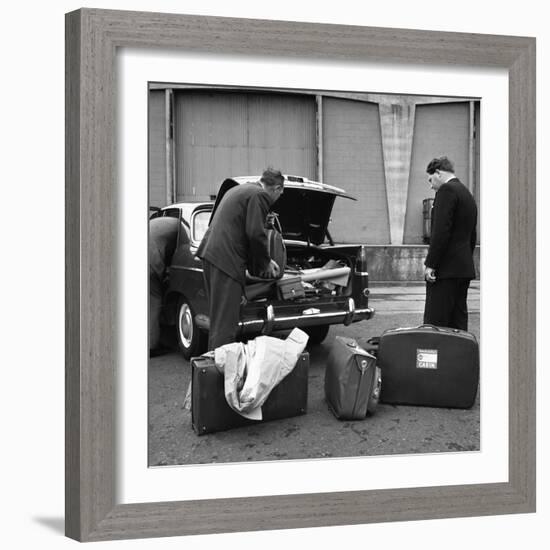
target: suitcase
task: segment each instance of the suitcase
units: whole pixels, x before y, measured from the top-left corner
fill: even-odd
[[[270,212],[267,216],[265,226],[268,254],[277,264],[280,270],[277,279],[282,278],[287,264],[287,255],[286,246],[282,235],[282,231],[277,213]],[[255,258],[249,260],[247,267],[249,274],[256,279],[262,279],[261,266],[259,266]]]
[[[283,276],[286,267],[287,259],[287,255],[286,246],[282,234],[282,230],[278,216],[276,213],[270,212],[266,219],[268,250],[270,257],[279,265],[280,270],[278,279]]]
[[[428,325],[422,325],[414,328],[402,328],[386,330],[380,337],[378,355],[378,363],[381,369],[384,382],[381,393],[380,401],[385,403],[468,409],[473,406],[477,394],[479,379],[479,345],[474,335],[465,331]]]
[[[298,277],[286,277],[277,281],[277,290],[278,298],[282,300],[292,300],[297,298],[301,298],[305,296],[305,291],[302,282],[301,278],[297,276]]]
[[[262,414],[263,420],[259,421],[246,419],[228,406],[224,391],[224,375],[216,367],[213,358],[202,356],[191,359],[192,376],[191,405],[192,426],[195,432],[199,435],[255,424],[267,421],[281,419],[305,414],[307,410],[309,354],[305,351],[299,358],[295,367],[272,391],[262,407]]]
[[[359,346],[354,339],[337,336],[329,353],[326,366],[324,387],[326,400],[333,414],[340,420],[361,420],[367,417],[367,412],[374,413],[379,398],[381,381],[380,372],[376,365],[376,358]]]

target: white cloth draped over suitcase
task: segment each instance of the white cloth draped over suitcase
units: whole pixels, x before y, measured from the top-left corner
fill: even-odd
[[[308,334],[295,327],[285,340],[268,336],[261,336],[246,343],[235,343],[227,344],[218,348],[214,352],[216,367],[224,373],[224,390],[227,402],[232,409],[246,418],[254,420],[262,420],[262,413],[261,408],[273,388],[286,376],[292,371],[305,348],[308,340]]]

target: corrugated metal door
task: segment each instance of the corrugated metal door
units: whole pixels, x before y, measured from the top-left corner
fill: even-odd
[[[177,200],[202,199],[216,193],[220,183],[228,176],[259,175],[268,165],[285,173],[314,178],[316,167],[316,137],[315,98],[308,96],[273,94],[253,94],[222,92],[177,92],[176,97],[176,164]]]
[[[149,136],[148,159],[149,193],[149,204],[153,206],[157,206],[161,207],[166,205],[166,147],[165,106],[165,90],[151,90],[149,93],[148,132]]]
[[[403,243],[408,244],[422,244],[423,220],[422,201],[427,198],[432,198],[434,194],[427,182],[426,167],[432,158],[445,155],[454,162],[457,177],[467,186],[469,185],[469,123],[470,111],[469,102],[458,102],[437,104],[417,105],[416,110],[406,213]]]
[[[379,109],[377,104],[334,98],[323,98],[323,182],[342,187],[349,193],[357,198],[357,202],[341,199],[336,200],[329,229],[334,239],[340,242],[361,242],[373,244],[387,244],[390,238]]]

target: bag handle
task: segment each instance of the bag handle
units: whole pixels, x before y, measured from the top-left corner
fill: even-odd
[[[450,329],[435,326],[435,325],[426,324],[422,324],[417,327],[418,328],[430,328],[438,332],[448,333],[449,332],[453,332],[458,333],[460,329],[452,328],[448,328]]]
[[[430,328],[436,331],[441,332],[446,332],[442,329],[434,325],[426,324],[422,324],[417,327],[418,328]]]
[[[279,218],[278,214],[275,212],[269,212],[266,219],[266,223],[274,229],[275,229],[280,233],[282,234],[282,229]]]
[[[372,356],[372,354],[370,353],[360,345],[359,344],[356,340],[352,339],[348,341],[345,341],[345,345],[353,350],[363,357],[368,356]]]

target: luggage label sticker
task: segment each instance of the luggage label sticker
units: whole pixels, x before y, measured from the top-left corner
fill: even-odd
[[[416,354],[416,368],[427,369],[437,369],[438,349],[417,349]]]

